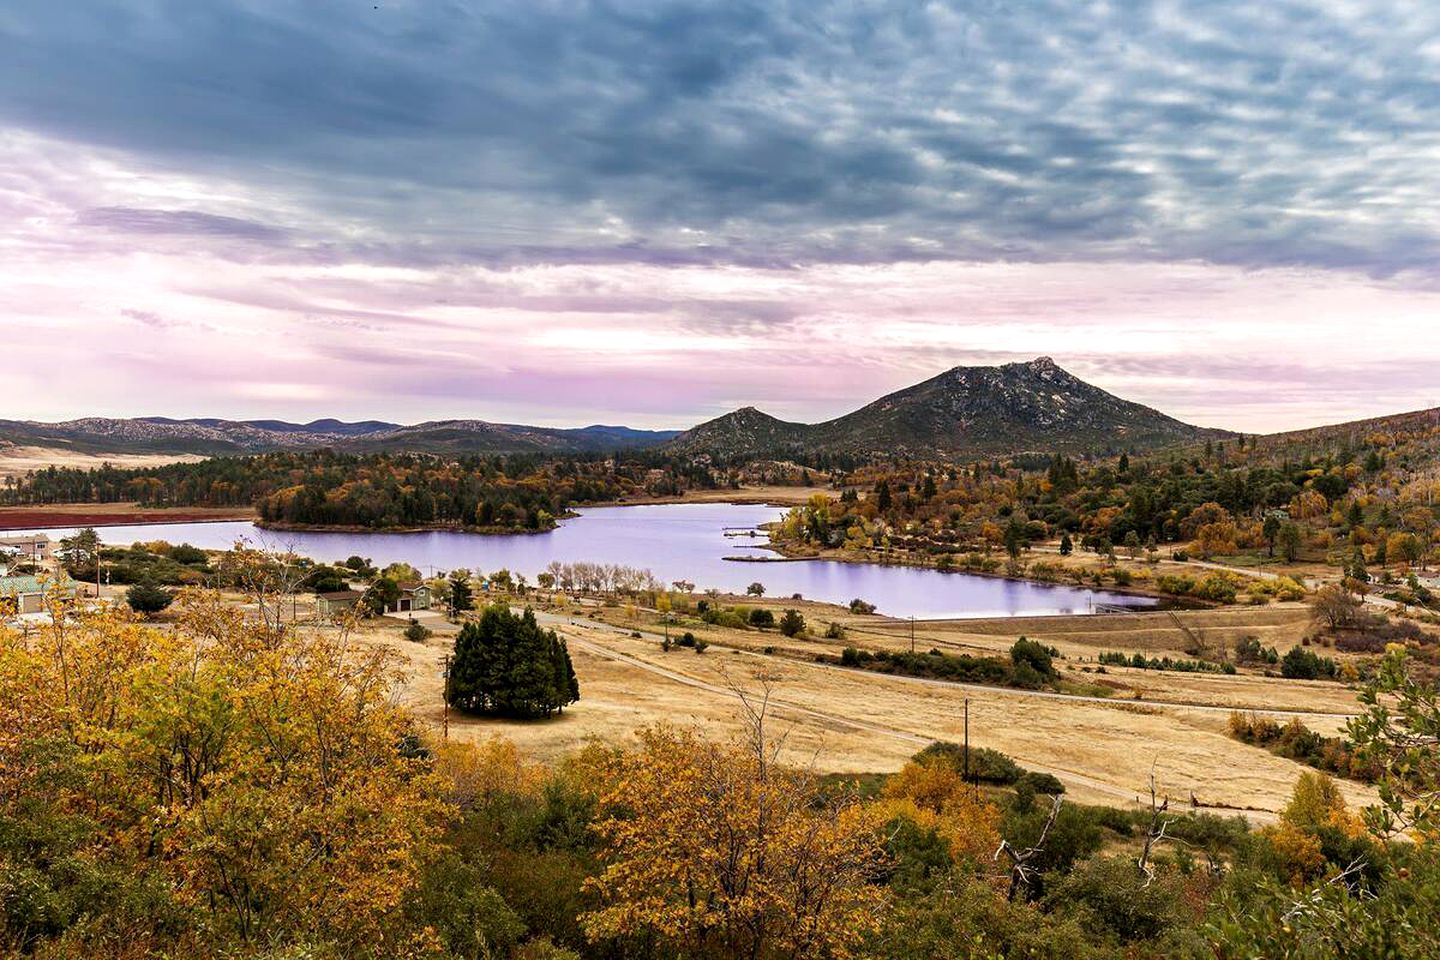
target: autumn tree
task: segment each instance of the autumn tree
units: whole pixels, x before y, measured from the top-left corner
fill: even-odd
[[[1202,525],[1195,531],[1194,548],[1201,557],[1207,559],[1217,555],[1227,555],[1235,553],[1237,549],[1238,530],[1234,522],[1226,520]]]
[[[1361,616],[1362,606],[1361,600],[1343,586],[1335,584],[1320,588],[1315,594],[1312,601],[1312,618],[1318,623],[1332,630],[1344,629],[1354,625]]]
[[[884,858],[877,813],[848,794],[821,790],[813,774],[778,764],[779,743],[765,739],[762,708],[746,743],[719,744],[661,725],[640,732],[640,749],[617,756],[609,767],[595,829],[603,839],[601,872],[588,883],[599,905],[581,919],[589,935],[596,939],[625,935],[648,936],[667,946],[665,955],[688,958],[843,958],[852,956],[865,937],[878,930],[886,895],[874,882]]]
[[[1391,535],[1386,542],[1386,555],[1392,561],[1399,561],[1408,566],[1419,564],[1423,559],[1425,552],[1424,544],[1416,534],[1405,532],[1400,532]]]
[[[260,949],[358,956],[393,956],[409,950],[418,931],[405,927],[400,910],[434,844],[445,811],[423,751],[396,749],[414,733],[391,697],[392,666],[386,654],[351,647],[343,637],[272,630],[210,593],[183,594],[176,628],[160,632],[110,610],[58,612],[46,625],[23,636],[0,627],[0,823],[0,875],[17,882],[30,905],[48,904],[46,922],[15,928],[17,902],[6,895],[0,937],[8,945],[62,936],[65,956],[234,955]]]
[[[934,830],[943,841],[952,861],[976,864],[989,860],[1000,841],[1000,810],[983,798],[975,787],[964,782],[960,773],[951,762],[911,762],[887,780],[882,795],[881,809],[891,817],[906,819],[923,830]]]

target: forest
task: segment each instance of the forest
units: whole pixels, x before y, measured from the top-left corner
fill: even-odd
[[[990,552],[1003,550],[1014,560],[1033,544],[1058,540],[1062,555],[1078,549],[1112,557],[1119,551],[1156,558],[1163,549],[1185,560],[1192,551],[1201,560],[1247,553],[1263,562],[1304,561],[1341,565],[1356,581],[1384,580],[1409,602],[1428,602],[1407,575],[1440,561],[1440,478],[1435,473],[1433,430],[1415,436],[1386,434],[1329,447],[1266,446],[1255,441],[1207,444],[1190,452],[1078,462],[1070,457],[1038,456],[960,465],[876,464],[845,474],[838,495],[818,498],[792,509],[772,538],[786,552],[838,550],[873,559],[904,557],[941,566],[986,564]],[[1198,581],[1171,584],[1166,592],[1233,601],[1234,587]],[[987,569],[1000,569],[1000,560],[990,560]]]
[[[65,502],[137,502],[145,506],[255,506],[263,523],[275,525],[359,527],[373,529],[448,526],[495,530],[548,530],[574,505],[611,501],[638,495],[672,495],[710,483],[709,473],[672,464],[658,467],[643,457],[618,463],[601,457],[546,458],[534,455],[447,458],[421,454],[355,455],[316,451],[215,458],[198,462],[129,469],[106,466],[89,470],[50,467],[8,480],[0,495],[5,504],[39,504]]]
[[[1361,696],[1361,712],[1347,730],[1355,757],[1382,785],[1377,807],[1353,810],[1323,772],[1302,774],[1288,806],[1267,826],[1182,810],[1156,785],[1151,803],[1129,811],[1070,802],[1053,776],[1029,773],[996,751],[935,743],[891,775],[819,776],[780,761],[785,725],[769,712],[769,679],[744,680],[745,736],[710,740],[703,729],[652,725],[626,744],[585,744],[548,766],[531,761],[506,740],[449,741],[418,724],[393,695],[393,650],[353,645],[344,633],[296,631],[278,619],[250,618],[211,592],[182,590],[170,629],[152,629],[115,608],[58,617],[24,633],[0,626],[0,946],[5,956],[56,958],[471,958],[628,960],[1022,958],[1430,958],[1440,952],[1432,911],[1440,892],[1436,799],[1440,794],[1440,722],[1432,691],[1411,679],[1403,652],[1393,651]]]

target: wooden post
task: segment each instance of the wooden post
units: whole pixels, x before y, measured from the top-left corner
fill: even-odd
[[[442,723],[442,739],[448,740],[448,717],[449,713],[448,696],[448,680],[452,656],[447,654],[443,659],[443,665],[442,678],[444,682],[442,689],[443,714]]]
[[[967,696],[964,701],[964,734],[963,757],[963,782],[969,783],[970,779],[970,764],[968,710],[969,701]]]

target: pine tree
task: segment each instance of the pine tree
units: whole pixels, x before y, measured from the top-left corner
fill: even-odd
[[[459,710],[528,719],[546,716],[579,699],[579,685],[565,644],[554,631],[541,629],[531,609],[518,616],[505,605],[499,604],[486,608],[478,622],[467,623],[458,636],[446,689],[446,700]]]
[[[875,489],[877,511],[883,514],[891,508],[892,504],[892,498],[889,486],[887,482],[882,479]]]
[[[449,581],[450,595],[450,608],[452,616],[458,616],[459,613],[473,609],[474,603],[468,576],[458,573],[452,574]]]

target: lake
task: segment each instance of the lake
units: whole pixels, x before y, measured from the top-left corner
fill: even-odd
[[[337,561],[358,554],[380,566],[403,560],[427,573],[464,567],[483,573],[505,568],[533,579],[552,561],[608,563],[650,569],[661,581],[690,580],[700,589],[715,588],[740,594],[751,582],[763,582],[768,597],[788,597],[797,593],[808,599],[845,604],[855,597],[876,605],[880,613],[898,617],[957,618],[1090,613],[1094,603],[1143,607],[1153,605],[1153,600],[1087,589],[905,567],[820,561],[752,563],[725,560],[740,555],[772,556],[764,536],[726,536],[756,529],[759,524],[780,519],[784,511],[774,506],[706,503],[584,508],[554,531],[531,535],[491,536],[444,531],[401,533],[282,532],[262,530],[244,521],[185,524],[149,524],[98,528],[105,544],[159,540],[221,550],[243,537],[264,548],[287,549],[319,561]],[[46,530],[56,540],[74,531]]]

